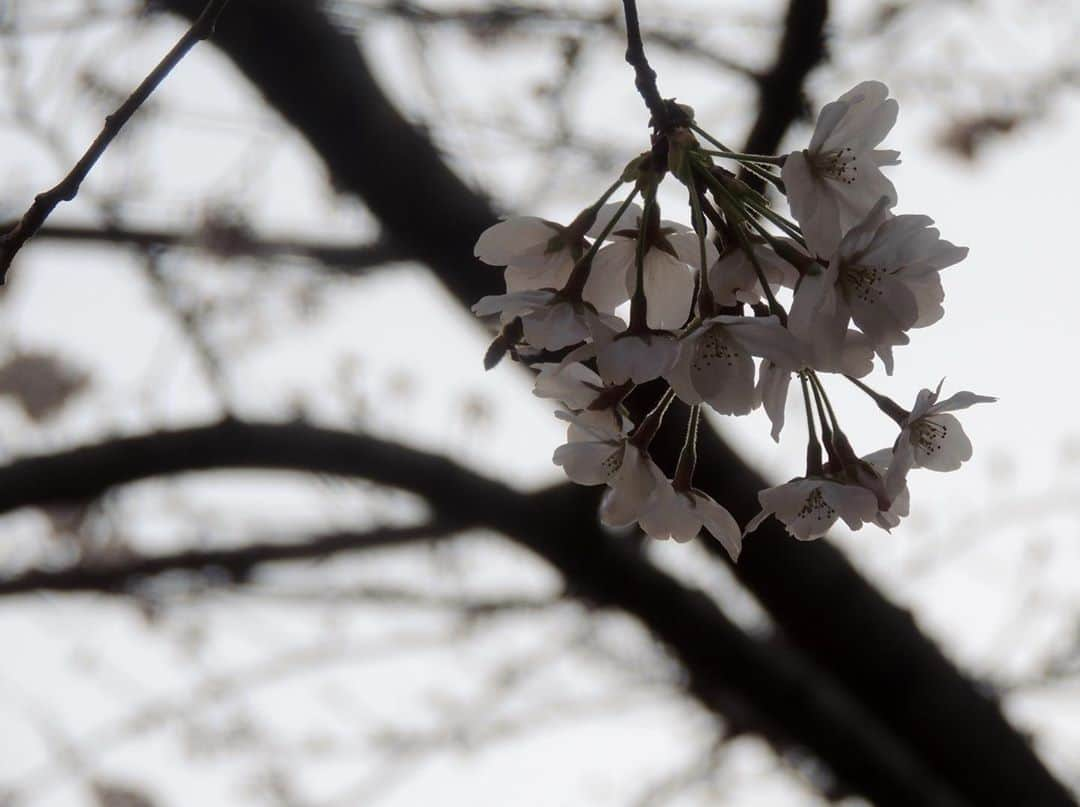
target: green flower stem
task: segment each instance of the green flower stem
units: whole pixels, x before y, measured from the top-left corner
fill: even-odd
[[[813,413],[810,401],[810,393],[808,388],[806,371],[800,371],[799,376],[803,394],[808,431],[807,460],[806,476],[819,475],[823,474],[821,445],[818,439],[813,417]]]
[[[598,211],[608,200],[621,185],[626,181],[622,177],[618,178],[590,208],[591,210]],[[632,193],[630,199],[633,195]]]
[[[747,154],[728,150],[702,150],[709,155],[733,160],[743,163],[763,164],[768,165],[782,166],[785,160],[784,156]]]
[[[674,390],[670,386],[658,402],[628,439],[630,443],[642,450],[647,450],[653,439],[659,430],[667,410],[675,397]]]
[[[715,300],[708,282],[707,250],[706,246],[707,232],[707,226],[696,181],[691,173],[692,187],[689,188],[694,228],[698,236],[701,269],[699,277],[697,307],[699,316],[704,319],[712,315],[715,308]]]
[[[757,165],[753,163],[744,163],[743,165],[747,171],[772,184],[782,193],[786,194],[786,190],[781,179]],[[717,147],[723,155],[735,153],[718,140],[699,127],[695,124],[691,124],[691,129],[698,134]]]
[[[767,203],[763,203],[757,199],[750,197],[747,204],[764,216],[798,243],[805,248],[806,242],[798,225],[772,210]]]
[[[840,462],[840,456],[836,448],[833,430],[831,426],[823,404],[819,385],[813,371],[808,371],[807,375],[810,382],[810,386],[815,402],[821,427],[822,438],[831,461]]]
[[[645,191],[643,210],[637,240],[635,254],[635,268],[636,286],[631,301],[631,307],[629,329],[633,332],[641,332],[647,330],[647,302],[644,290],[644,260],[647,249],[646,244],[647,231],[649,224],[650,216],[655,205],[656,187],[654,186]]]
[[[811,381],[819,391],[824,402],[834,428],[837,433],[841,432],[839,423],[830,401],[822,383],[816,373],[812,371],[810,372]]]
[[[697,454],[696,450],[700,415],[700,405],[692,405],[690,409],[690,415],[685,440],[679,456],[673,481],[675,489],[681,491],[688,491],[692,489],[693,476],[696,468]]]
[[[566,293],[580,295],[587,281],[591,267],[592,261],[604,241],[613,230],[619,219],[632,202],[639,190],[636,186],[627,197],[584,255],[577,260],[563,289]],[[620,180],[603,196],[598,204],[602,206],[604,202],[622,182]]]
[[[879,409],[903,428],[910,414],[907,410],[887,396],[877,392],[855,377],[845,374],[844,377],[866,394],[875,402]]]
[[[724,208],[724,212],[731,220],[731,229],[735,234],[754,269],[768,302],[771,313],[777,316],[781,323],[786,325],[787,313],[776,299],[770,287],[764,272],[744,232],[739,226],[739,220],[746,220],[756,227],[763,229],[758,223],[739,209],[741,203],[707,170],[699,170],[700,175],[704,177],[718,203]]]

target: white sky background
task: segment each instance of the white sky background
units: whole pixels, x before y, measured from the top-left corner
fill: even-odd
[[[273,803],[271,783],[289,771],[302,804],[416,803],[624,805],[646,785],[707,752],[711,721],[663,685],[634,674],[641,658],[662,681],[666,668],[633,625],[612,617],[584,621],[567,605],[469,633],[453,613],[308,601],[302,606],[252,594],[188,597],[180,587],[150,622],[127,602],[83,597],[34,597],[0,603],[0,636],[15,652],[0,673],[0,791],[13,786],[35,806],[93,803],[84,782],[56,770],[144,785],[165,804]],[[896,376],[875,375],[877,386],[904,404],[936,381],[1002,398],[961,416],[977,453],[959,474],[915,476],[912,517],[891,535],[867,531],[839,538],[858,563],[961,662],[998,681],[1022,680],[1074,638],[1078,603],[1076,391],[1068,348],[1077,340],[1075,230],[1080,107],[1075,96],[1055,96],[1038,120],[990,146],[971,164],[945,154],[934,141],[947,117],[983,102],[1027,105],[1031,87],[1075,40],[1079,16],[1068,2],[995,3],[976,15],[962,3],[912,15],[910,30],[884,58],[873,39],[852,47],[843,36],[864,26],[866,3],[836,4],[834,62],[814,75],[809,89],[818,106],[865,77],[885,80],[901,102],[900,122],[885,144],[902,150],[899,211],[931,214],[949,240],[972,247],[967,261],[945,272],[946,318],[898,351]],[[176,253],[163,262],[178,288],[195,298],[227,294],[234,306],[214,318],[209,334],[225,356],[228,401],[247,417],[281,418],[297,411],[321,423],[367,429],[451,454],[466,464],[524,487],[558,480],[549,458],[562,430],[511,367],[485,374],[479,363],[487,338],[420,268],[401,267],[358,280],[313,278],[303,265],[267,272],[255,265]],[[59,211],[56,221],[96,220],[94,200],[124,194],[124,222],[193,228],[214,203],[236,205],[261,233],[354,241],[374,233],[370,216],[326,188],[322,168],[294,135],[283,130],[220,56],[202,46],[154,97],[154,109],[98,167],[81,199]],[[129,254],[113,250],[34,245],[22,255],[0,300],[0,346],[56,349],[94,375],[90,391],[43,427],[0,401],[0,451],[11,457],[117,433],[212,419],[218,405],[182,335]],[[424,77],[399,26],[378,23],[364,35],[387,86],[411,113],[430,124],[458,170],[511,209],[567,220],[609,183],[566,154],[531,210],[520,209],[538,187],[536,145],[498,129],[516,121],[544,134],[551,122],[531,89],[551,75],[558,51],[541,44],[480,48],[458,32],[435,33],[423,44],[433,71]],[[419,515],[414,502],[352,485],[220,475],[140,487],[109,502],[110,514],[149,552],[302,528],[406,521]],[[22,46],[39,123],[57,131],[72,157],[91,139],[107,105],[70,78],[89,65],[116,90],[132,87],[181,30],[161,21],[150,28],[108,23],[78,33],[0,41],[4,63]],[[395,553],[267,574],[267,590],[415,581],[452,593],[549,595],[556,583],[549,571],[502,543],[479,540],[454,551]],[[617,42],[591,46],[584,76],[569,95],[575,130],[590,142],[616,144],[627,159],[643,148],[645,116]],[[377,727],[422,734],[471,720],[495,669],[522,661],[539,671],[484,715],[523,716],[529,730],[464,750],[454,745],[393,756],[366,732]],[[730,143],[740,141],[753,110],[749,88],[650,47],[662,91],[696,107],[701,124]],[[1074,685],[1023,692],[1007,702],[1061,774],[1080,778],[1080,697]],[[741,804],[808,804],[812,796],[752,742],[742,742],[710,782]],[[4,213],[14,213],[69,167],[9,125],[0,131]],[[779,449],[760,414],[720,426],[773,479],[797,474],[804,450],[796,397]],[[703,35],[725,54],[756,66],[770,62],[777,3],[710,19]],[[5,517],[0,568],[15,569],[57,554],[37,513]],[[845,425],[858,448],[870,451],[892,440],[892,427],[869,403],[835,384]],[[333,659],[232,694],[211,686],[274,659],[331,646]],[[162,728],[124,735],[121,727],[146,704],[174,704]],[[666,16],[702,26],[689,4],[641,4],[644,25]],[[658,547],[671,568],[694,579],[695,547]],[[298,750],[334,740],[346,750],[295,765]],[[672,804],[705,804],[716,795],[703,785]],[[205,687],[205,706],[189,713],[184,701],[192,687]],[[49,764],[58,746],[77,748],[78,763]],[[559,713],[555,703],[571,713],[544,726],[530,715]],[[301,287],[313,303],[306,314],[292,302]],[[81,3],[50,3],[58,20]],[[697,581],[725,598],[724,580]],[[793,149],[809,136],[806,126],[788,138]]]

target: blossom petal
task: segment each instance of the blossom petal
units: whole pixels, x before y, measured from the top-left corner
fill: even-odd
[[[757,393],[772,424],[771,436],[774,441],[779,442],[779,438],[785,422],[786,404],[792,374],[790,370],[782,368],[770,362],[763,362],[759,374]]]
[[[594,224],[588,231],[587,235],[592,238],[598,238],[603,231],[613,219],[624,202],[609,202],[601,207],[597,214]],[[636,203],[631,203],[615,222],[612,231],[637,228],[639,220],[643,212],[641,207]]]
[[[667,236],[667,240],[675,252],[677,258],[689,266],[699,270],[701,269],[700,245],[698,236],[693,230],[682,233],[675,233]],[[708,238],[705,242],[706,252],[706,267],[710,266],[719,259],[719,254],[716,248]]]
[[[605,494],[600,507],[601,521],[609,526],[620,527],[634,523],[650,508],[657,493],[662,474],[645,452],[630,444],[626,444],[622,462],[609,490]]]
[[[930,414],[937,414],[946,412],[957,411],[968,408],[979,403],[992,403],[998,401],[997,397],[980,395],[967,391],[961,391],[944,400],[934,404],[928,410]]]
[[[552,223],[537,217],[522,216],[509,218],[489,227],[481,234],[474,247],[474,255],[485,263],[498,266],[504,266],[513,262],[515,257],[538,244],[543,244],[560,232]]]
[[[662,376],[670,370],[678,356],[679,346],[673,338],[658,334],[626,335],[600,347],[596,357],[602,379],[613,384],[622,384],[629,380],[639,384]]]
[[[580,363],[575,362],[564,366],[557,363],[543,363],[532,366],[540,370],[534,385],[533,394],[538,397],[558,400],[573,409],[584,410],[595,400],[603,387],[602,379],[586,366]]]
[[[911,439],[914,449],[914,466],[944,472],[956,470],[973,455],[972,443],[964,431],[958,419],[950,414],[936,414],[926,416],[911,426]]]
[[[695,282],[691,269],[684,263],[657,249],[650,249],[644,259],[643,273],[644,287],[647,303],[647,323],[650,328],[662,330],[678,329],[689,319]],[[630,290],[632,294],[636,284],[636,278],[631,271]]]
[[[556,448],[553,457],[554,464],[561,466],[569,479],[578,484],[585,485],[597,485],[607,483],[617,471],[621,460],[622,446],[604,442],[590,441],[565,443]]]
[[[741,552],[742,534],[737,522],[727,509],[715,502],[711,497],[695,491],[694,495],[697,512],[705,529],[724,547],[733,561],[737,561]]]
[[[693,501],[689,495],[675,491],[670,481],[665,479],[658,483],[657,494],[650,508],[640,517],[640,526],[651,537],[663,540],[672,539],[678,542],[685,542],[693,539],[701,530],[702,520],[697,512]]]

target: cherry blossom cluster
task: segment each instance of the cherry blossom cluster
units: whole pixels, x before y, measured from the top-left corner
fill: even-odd
[[[773,515],[799,540],[817,539],[839,519],[856,531],[869,522],[888,530],[908,514],[907,476],[913,468],[954,471],[972,455],[971,443],[952,412],[995,399],[963,391],[942,400],[940,387],[919,392],[910,411],[864,383],[877,358],[891,376],[894,348],[909,343],[908,331],[930,325],[943,317],[941,271],[963,260],[968,250],[944,240],[927,216],[893,213],[898,194],[882,168],[899,163],[898,152],[878,148],[895,123],[899,107],[881,82],[867,80],[822,108],[807,148],[784,155],[736,154],[695,124],[691,108],[669,102],[670,122],[654,129],[651,149],[634,159],[602,197],[566,225],[533,217],[508,218],[481,233],[474,254],[488,265],[505,266],[506,294],[484,297],[473,307],[477,316],[498,318],[501,329],[484,362],[490,367],[508,354],[538,371],[534,393],[562,405],[556,415],[568,423],[567,442],[555,449],[554,460],[576,484],[606,486],[599,517],[609,526],[639,525],[649,536],[687,541],[705,528],[737,559],[744,535]],[[758,493],[762,510],[743,530],[727,510],[693,485],[701,406],[723,415],[744,415],[763,406],[779,442],[792,378],[801,391],[809,432],[805,475]],[[860,458],[841,428],[821,376],[842,376],[862,390],[900,429],[893,445]],[[649,447],[676,399],[691,408],[683,448],[670,477],[652,458]],[[687,191],[689,225],[662,218],[656,191],[670,177]],[[627,403],[636,386],[659,380],[663,391],[648,413],[633,422]],[[778,211],[757,187],[770,185],[786,198],[790,217]],[[728,164],[756,180],[746,182],[723,165]]]

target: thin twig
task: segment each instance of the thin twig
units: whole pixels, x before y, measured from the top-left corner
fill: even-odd
[[[61,202],[74,200],[82,184],[96,163],[129,120],[160,84],[195,45],[212,34],[218,18],[230,0],[209,0],[205,8],[189,29],[164,58],[115,112],[106,117],[103,128],[90,146],[64,179],[54,187],[36,196],[33,203],[16,226],[0,238],[0,283],[5,282],[12,260],[25,243],[36,234],[52,212]]]
[[[180,572],[213,575],[233,583],[247,582],[255,568],[267,564],[324,559],[334,554],[442,540],[454,532],[456,522],[440,520],[426,524],[403,527],[378,527],[366,532],[342,531],[284,541],[272,541],[248,544],[237,548],[183,551],[165,555],[140,555],[115,561],[83,564],[61,569],[32,569],[0,580],[0,596],[22,594],[34,591],[128,593],[140,583],[162,574]]]
[[[211,224],[191,230],[177,230],[109,225],[99,226],[70,224],[44,225],[35,236],[39,241],[70,242],[111,245],[151,251],[161,249],[185,249],[200,250],[223,259],[242,257],[270,261],[310,261],[347,274],[360,274],[384,264],[407,260],[410,256],[406,249],[383,238],[353,243],[334,244],[313,240],[262,237],[238,227],[221,227]],[[11,222],[7,226],[14,227],[17,223]]]
[[[635,70],[635,85],[652,115],[652,123],[657,130],[664,131],[668,117],[667,106],[660,94],[657,85],[657,75],[648,62],[644,49],[635,0],[622,0],[626,22],[627,50],[624,58]]]

